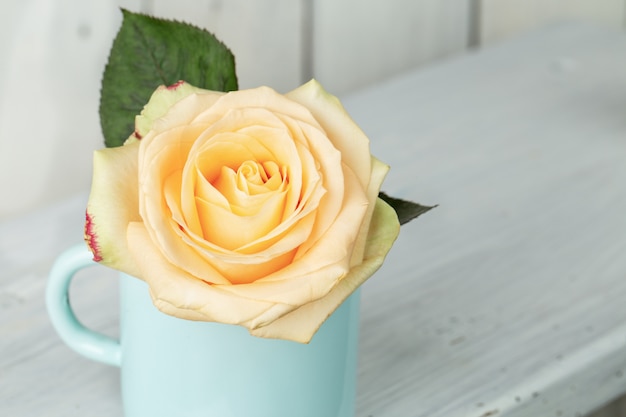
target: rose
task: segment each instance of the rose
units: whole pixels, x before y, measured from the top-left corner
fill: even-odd
[[[308,342],[325,319],[361,284],[380,267],[400,229],[395,211],[377,196],[388,167],[369,154],[369,141],[334,96],[329,95],[316,81],[312,81],[283,96],[266,87],[225,93],[203,90],[182,82],[157,89],[136,121],[136,130],[123,146],[95,151],[92,191],[88,203],[85,236],[95,260],[147,281],[155,305],[163,312],[185,319],[221,322],[246,326],[252,335]]]

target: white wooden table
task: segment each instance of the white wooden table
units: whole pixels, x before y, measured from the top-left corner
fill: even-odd
[[[581,416],[626,392],[626,35],[574,24],[555,27],[420,71],[344,98],[345,105],[370,136],[375,154],[393,166],[384,188],[390,193],[440,207],[405,227],[385,266],[364,286],[359,371],[358,417],[394,417]],[[52,331],[44,310],[43,295],[47,272],[56,254],[82,238],[82,218],[86,195],[80,195],[0,224],[0,415],[26,417],[121,416],[117,369],[85,360],[65,347]],[[83,273],[72,288],[74,305],[87,325],[115,336],[117,329],[116,274],[99,266]]]

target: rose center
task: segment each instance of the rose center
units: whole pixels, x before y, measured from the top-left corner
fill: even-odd
[[[254,195],[278,190],[283,182],[284,176],[276,163],[272,161],[261,163],[254,161],[245,161],[239,167],[236,174],[236,183],[237,189],[249,195]]]
[[[245,160],[235,169],[228,166],[223,166],[219,175],[211,184],[215,190],[223,196],[231,212],[239,216],[251,216],[268,209],[267,205],[281,207],[284,203],[285,194],[289,184],[286,166],[281,167],[274,161],[261,162],[254,160]]]
[[[289,188],[288,171],[286,166],[281,167],[274,161],[259,162],[255,160],[244,160],[237,166],[222,166],[219,175],[211,182],[204,175],[196,189],[196,206],[198,218],[204,239],[229,250],[236,250],[256,241],[266,235],[283,221]],[[202,187],[202,180],[206,181]]]

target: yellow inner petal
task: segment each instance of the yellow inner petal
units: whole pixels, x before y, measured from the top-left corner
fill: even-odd
[[[199,178],[196,196],[196,209],[200,222],[204,239],[228,250],[234,250],[265,235],[280,224],[283,216],[289,180],[286,175],[281,175],[281,171],[286,173],[286,168],[280,170],[275,162],[264,163],[268,168],[256,161],[246,161],[238,167],[236,172],[227,166],[222,166],[221,175],[211,184],[204,178]],[[224,200],[229,204],[223,205]],[[222,197],[215,198],[216,194]]]
[[[287,123],[274,115],[270,115],[259,124],[249,124],[252,116],[268,116],[266,112],[259,113],[256,108],[230,112],[204,132],[190,153],[187,166],[183,169],[182,212],[186,220],[189,237],[206,250],[228,256],[228,252],[252,253],[268,249],[314,209],[324,192],[316,163],[310,153],[306,141],[296,123]],[[229,213],[224,221],[217,222],[214,216],[223,216],[225,211]],[[290,252],[293,248],[280,247],[279,253]]]
[[[287,188],[289,182],[287,176],[287,167],[280,169],[276,163],[272,161],[261,164],[255,161],[245,161],[236,172],[228,167],[223,167],[222,172],[213,185],[214,189],[220,193],[229,202],[231,211],[235,214],[242,216],[250,216],[256,214],[261,206],[276,192],[283,193]]]

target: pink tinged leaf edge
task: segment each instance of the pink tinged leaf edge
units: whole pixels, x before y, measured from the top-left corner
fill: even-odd
[[[93,219],[89,212],[86,212],[86,217],[84,231],[84,238],[87,245],[93,254],[93,259],[95,262],[99,262],[103,260],[101,250],[98,244],[96,234],[94,230],[94,226]]]

